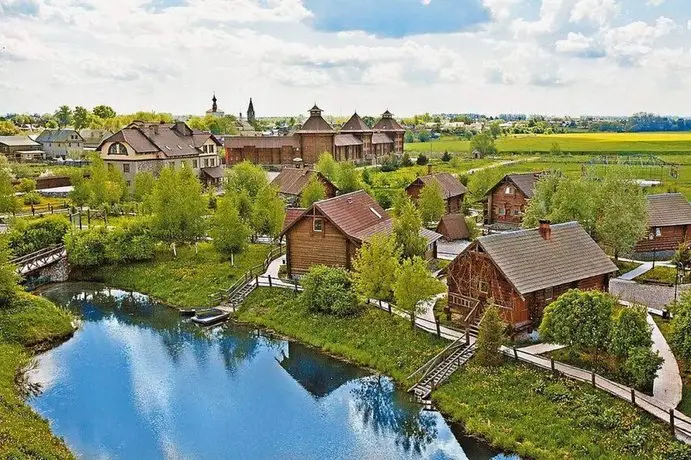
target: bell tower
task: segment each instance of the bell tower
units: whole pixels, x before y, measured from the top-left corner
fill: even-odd
[[[250,98],[249,105],[247,111],[247,119],[250,124],[254,123],[256,119],[255,114],[255,110],[253,104],[252,98]]]

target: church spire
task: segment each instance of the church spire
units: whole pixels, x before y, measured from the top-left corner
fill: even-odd
[[[255,111],[252,98],[250,98],[249,104],[247,112],[247,117],[248,121],[250,124],[254,123],[256,118],[255,113]]]
[[[218,108],[217,103],[217,99],[214,91],[212,99],[212,112],[216,113]]]

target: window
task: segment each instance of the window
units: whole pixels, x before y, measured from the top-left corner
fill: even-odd
[[[323,230],[323,219],[318,218],[313,220],[313,231],[316,232],[322,232]]]
[[[489,293],[489,283],[485,281],[480,280],[478,283],[478,288],[481,293]]]
[[[108,152],[108,154],[116,154],[125,155],[127,154],[127,150],[125,146],[123,144],[119,143],[114,143],[109,147]]]
[[[507,186],[504,193],[507,195],[509,195],[513,194],[513,190],[511,186]]]
[[[194,159],[196,160],[193,160],[193,168],[196,169],[198,168],[198,160]]]
[[[498,213],[500,216],[504,216],[506,213],[506,212],[505,208],[502,207],[498,209]]]
[[[123,173],[130,173],[130,164],[126,163],[124,164],[123,165]]]
[[[208,158],[204,160],[205,167],[209,167],[209,160]]]
[[[521,213],[519,208],[515,208],[513,211],[514,216],[519,216],[520,214]]]
[[[662,232],[660,227],[656,227],[655,230],[655,237],[660,237],[662,236]]]

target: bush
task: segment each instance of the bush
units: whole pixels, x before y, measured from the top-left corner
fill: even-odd
[[[149,260],[154,259],[155,242],[147,221],[136,220],[123,227],[116,227],[106,235],[105,246],[105,252],[106,262],[111,263],[122,263]]]
[[[624,364],[624,369],[631,383],[639,389],[644,390],[652,387],[655,378],[664,361],[657,352],[653,352],[649,347],[638,347],[628,351],[628,357]]]
[[[691,295],[684,293],[679,301],[673,305],[672,309],[673,317],[671,324],[671,338],[670,343],[680,359],[691,360]]]
[[[401,160],[401,165],[404,167],[408,167],[413,166],[413,163],[410,157],[407,153],[404,153]]]
[[[464,217],[465,221],[468,231],[469,235],[468,240],[473,241],[481,236],[481,229],[477,225],[476,218],[471,216]]]
[[[30,178],[21,178],[19,184],[17,187],[18,191],[26,193],[31,192],[36,190],[36,185],[37,185],[35,180]]]
[[[616,315],[614,319],[610,336],[609,351],[614,355],[621,358],[626,357],[630,350],[641,347],[646,349],[650,347],[652,343],[651,334],[651,328],[647,322],[647,312],[644,307],[622,308]]]
[[[387,191],[377,190],[374,192],[375,198],[381,207],[385,209],[390,209],[393,205],[393,197],[391,196],[391,192]]]
[[[417,165],[423,166],[429,163],[429,161],[428,157],[423,154],[419,154],[416,161]]]
[[[445,150],[445,151],[441,158],[441,161],[445,162],[449,162],[452,160],[452,156],[449,154],[448,150]]]
[[[35,205],[40,203],[41,201],[41,197],[39,193],[35,191],[30,191],[32,192],[25,193],[23,196],[23,203],[26,205]]]
[[[500,365],[503,359],[503,355],[499,351],[502,344],[504,325],[499,313],[498,308],[492,303],[486,309],[480,322],[477,341],[477,358],[479,363],[484,366],[496,366]]]
[[[93,267],[101,265],[106,262],[106,244],[107,232],[105,228],[101,227],[94,227],[83,231],[72,231],[66,235],[65,242],[68,254],[68,260],[72,265],[80,267]]]
[[[304,277],[301,283],[304,289],[301,297],[306,304],[309,310],[315,313],[322,313],[340,317],[354,316],[360,309],[349,274],[345,270],[318,265],[312,267]]]
[[[392,155],[393,156],[387,156],[383,161],[380,168],[380,171],[385,172],[392,172],[398,170],[401,166],[396,156]]]
[[[68,231],[70,226],[69,222],[64,216],[52,215],[40,219],[29,221],[21,219],[17,219],[12,222],[8,236],[9,247],[13,255],[17,257],[32,253],[49,246],[62,243],[65,235]]]

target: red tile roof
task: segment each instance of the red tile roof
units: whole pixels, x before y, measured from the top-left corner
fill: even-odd
[[[319,211],[327,217],[348,236],[356,238],[358,233],[389,218],[389,214],[379,205],[377,201],[363,190],[360,190],[330,199],[317,202],[313,206]]]
[[[283,231],[287,230],[287,229],[303,215],[306,209],[302,208],[287,208],[283,226]]]

